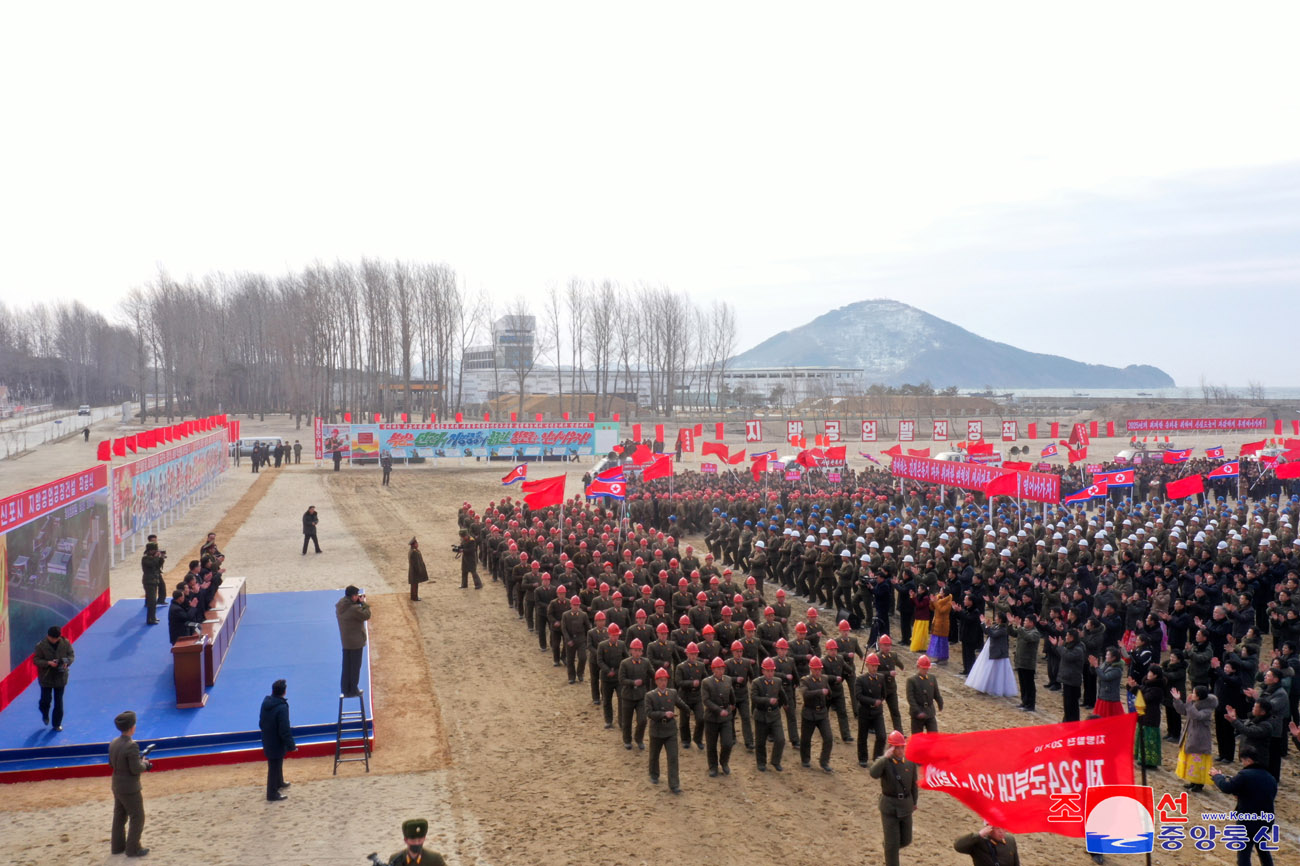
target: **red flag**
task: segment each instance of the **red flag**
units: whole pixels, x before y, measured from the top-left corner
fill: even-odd
[[[1032,422],[1027,425],[1027,438],[1032,440],[1037,438],[1037,422]]]
[[[633,464],[639,466],[649,462],[653,457],[653,453],[651,449],[648,445],[642,443],[637,445],[632,457]]]
[[[1246,443],[1241,446],[1240,454],[1243,455],[1253,454],[1263,449],[1267,444],[1267,440],[1261,440],[1257,442]]]
[[[490,414],[489,412],[485,412],[483,416],[483,419],[484,423],[490,423]]]
[[[1275,423],[1274,428],[1275,435],[1283,435],[1283,422],[1281,418],[1275,419]]]
[[[831,463],[846,462],[847,456],[847,446],[842,445],[833,447],[827,448],[825,452],[826,461]]]
[[[740,463],[745,459],[746,453],[745,449],[743,449],[736,454],[729,457],[725,458],[727,463],[732,465],[736,465]]]
[[[502,478],[502,485],[509,485],[519,481],[527,480],[527,463],[521,463],[515,467]]]
[[[111,461],[111,444],[109,440],[103,440],[98,443],[97,450],[97,460],[104,461]]]
[[[531,481],[526,480],[522,484],[522,488],[525,494],[524,499],[525,504],[531,509],[538,509],[561,504],[564,499],[565,475],[561,475],[550,478]]]
[[[1071,463],[1084,461],[1087,457],[1087,446],[1085,446],[1078,450],[1068,449],[1068,458],[1067,462]]]
[[[1001,465],[1003,469],[1028,471],[1032,469],[1032,463],[1025,461],[1003,461]]]
[[[1112,421],[1106,421],[1106,437],[1111,438],[1115,437],[1115,423]]]
[[[655,428],[655,441],[660,442],[665,441],[664,426],[663,424],[657,424]]]
[[[922,733],[911,736],[906,747],[906,758],[919,765],[918,782],[921,787],[951,795],[992,824],[1014,833],[1051,833],[1075,837],[1084,837],[1084,791],[1091,786],[1133,784],[1133,752],[1137,715],[1130,713],[1093,720],[956,734]],[[1074,809],[1062,810],[1061,794],[1074,798]],[[1028,780],[1018,787],[1017,778]]]
[[[920,449],[907,449],[908,456],[926,458],[930,457],[930,449],[928,447]]]
[[[715,438],[720,441],[725,438],[724,429],[724,423],[720,422],[715,424]]]
[[[544,418],[543,413],[535,413],[535,423],[542,423]]]
[[[768,456],[765,455],[754,460],[751,466],[751,472],[753,479],[756,483],[760,481],[763,474],[768,471]]]
[[[1276,476],[1280,479],[1289,479],[1300,478],[1300,462],[1288,462],[1276,465],[1275,470]]]
[[[400,419],[402,423],[408,423],[409,421],[408,413],[404,412],[400,414]],[[510,413],[512,414],[512,422],[514,413]]]
[[[454,417],[455,417],[455,424],[463,424],[463,413],[457,412]]]
[[[891,457],[898,457],[903,456],[903,450],[901,445],[896,444],[896,445],[882,452],[882,454]]]
[[[673,473],[672,458],[668,454],[663,454],[650,463],[642,472],[642,480],[647,481],[662,477],[670,477]]]
[[[982,491],[989,497],[1000,495],[1014,496],[1017,491],[1017,474],[1013,472],[1007,472],[987,482]]]
[[[640,423],[634,423],[632,426],[632,440],[639,443],[642,439],[642,427]]]
[[[112,451],[115,456],[123,457],[126,456],[126,440],[123,438],[116,438],[112,440]]]
[[[596,416],[594,412],[588,414],[588,418],[589,422],[594,423],[596,419]]]
[[[1089,437],[1098,437],[1098,422],[1094,420],[1089,422],[1089,428],[1088,433]]]
[[[562,412],[562,420],[566,421],[566,422],[570,420],[570,413],[567,411]]]
[[[991,444],[983,440],[969,443],[967,447],[967,453],[973,455],[990,455],[994,453],[994,449]]]
[[[1054,440],[1059,438],[1059,422],[1050,422],[1050,428],[1049,438]]]
[[[1300,435],[1300,419],[1293,419],[1291,423],[1294,435]]]
[[[352,416],[351,412],[344,412],[344,423],[351,423],[352,420]]]
[[[1167,482],[1165,489],[1166,499],[1179,499],[1204,492],[1203,475],[1194,475],[1188,477]]]
[[[612,420],[615,424],[620,422],[620,413],[612,413]]]
[[[125,438],[126,447],[133,453],[137,453],[137,436],[134,434]]]
[[[711,454],[718,455],[722,461],[727,461],[729,454],[729,448],[724,444],[716,442],[703,442],[701,449],[701,458],[707,457]]]
[[[808,468],[813,468],[819,465],[825,458],[824,452],[819,449],[815,448],[810,450],[804,450],[800,452],[796,459],[797,463]]]

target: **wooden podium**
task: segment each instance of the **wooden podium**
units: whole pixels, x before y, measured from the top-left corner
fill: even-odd
[[[175,688],[178,708],[199,708],[205,706],[208,697],[205,687],[207,679],[207,647],[210,641],[204,633],[180,638],[172,647]]]

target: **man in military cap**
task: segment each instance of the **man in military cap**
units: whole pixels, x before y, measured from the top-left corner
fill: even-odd
[[[51,702],[53,714],[52,723],[55,731],[61,731],[64,712],[63,697],[69,674],[69,666],[75,659],[75,652],[71,643],[61,633],[60,626],[51,626],[47,631],[47,636],[36,644],[32,657],[36,669],[41,694],[38,704],[43,723],[50,723]]]
[[[156,612],[157,606],[166,600],[166,587],[162,572],[165,562],[166,553],[160,550],[157,541],[149,541],[141,560],[142,574],[142,584],[145,595],[146,624],[157,624],[158,620]]]
[[[112,772],[111,788],[114,799],[114,808],[111,833],[111,854],[125,853],[128,857],[141,857],[147,855],[149,849],[140,847],[140,839],[145,819],[140,775],[152,767],[151,762],[142,758],[138,744],[133,739],[137,718],[135,712],[127,711],[115,716],[114,723],[120,734],[109,746],[109,762]]]
[[[884,857],[885,866],[899,866],[899,850],[912,844],[912,816],[916,808],[918,796],[917,777],[917,766],[904,758],[905,737],[900,731],[894,730],[889,734],[887,747],[884,755],[872,763],[868,773],[881,781],[881,794],[879,800],[879,808],[882,816]]]
[[[428,823],[427,819],[411,819],[403,822],[402,826],[405,848],[393,854],[387,862],[389,866],[446,866],[445,860],[439,853],[424,850],[424,843],[427,835]]]
[[[651,782],[657,785],[659,781],[659,753],[662,748],[667,755],[669,790],[675,794],[681,792],[679,779],[678,724],[675,713],[679,709],[689,713],[692,708],[680,698],[677,691],[669,688],[670,674],[667,668],[661,667],[655,673],[656,689],[648,693],[645,698],[646,714],[649,720],[649,739],[650,743],[648,768]]]
[[[408,543],[409,548],[408,561],[408,582],[410,586],[410,600],[419,602],[419,584],[429,580],[425,563],[416,538],[413,537]]]

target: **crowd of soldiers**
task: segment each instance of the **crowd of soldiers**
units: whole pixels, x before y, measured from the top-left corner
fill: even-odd
[[[1214,724],[1219,761],[1232,761],[1239,741],[1258,749],[1276,778],[1287,749],[1287,724],[1298,721],[1293,679],[1300,631],[1293,499],[1217,497],[1204,503],[1114,498],[1094,509],[1031,506],[918,484],[869,468],[830,484],[827,473],[811,472],[799,481],[763,485],[738,472],[723,479],[687,472],[644,485],[632,480],[622,522],[607,508],[574,501],[559,510],[532,513],[506,499],[477,514],[466,505],[460,519],[517,612],[575,684],[591,669],[591,695],[612,728],[616,717],[626,749],[642,745],[648,718],[652,751],[673,722],[684,748],[705,746],[710,771],[725,773],[737,730],[761,767],[780,764],[780,719],[807,766],[815,730],[821,737],[820,765],[830,770],[832,713],[844,742],[853,742],[847,711],[857,714],[859,764],[881,756],[886,725],[903,730],[896,682],[905,664],[893,648],[893,635],[907,641],[917,617],[932,618],[934,598],[951,598],[950,639],[962,649],[963,675],[990,634],[1014,637],[1022,686],[1032,684],[1045,661],[1048,690],[1061,693],[1066,722],[1117,698],[1145,705],[1138,729],[1167,724],[1167,740],[1179,742],[1186,708],[1200,685],[1218,698]],[[911,731],[934,730],[942,699],[924,656],[907,687]],[[678,541],[686,533],[704,535],[704,556]],[[797,596],[814,602],[801,620],[791,606]],[[653,688],[661,671],[671,690]],[[819,606],[835,613],[828,629]]]

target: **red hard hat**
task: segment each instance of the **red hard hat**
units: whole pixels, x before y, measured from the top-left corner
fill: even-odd
[[[775,664],[774,660],[770,657],[763,659],[762,666],[762,670],[775,670]]]
[[[740,593],[733,596],[733,603],[738,607],[743,604],[743,597]]]
[[[752,585],[756,585],[756,578],[753,576],[749,576],[746,580],[746,586]]]
[[[689,626],[690,620],[688,616],[682,615],[679,619],[679,625],[685,626]]]
[[[666,634],[670,631],[666,623],[660,623],[656,628],[656,633]]]
[[[557,594],[563,594],[567,593],[567,587],[562,584],[557,587]]]
[[[847,620],[839,620],[838,628],[840,631],[845,632],[852,630]]]
[[[655,680],[662,679],[668,679],[669,675],[668,671],[664,668],[661,667],[656,671],[655,676]]]
[[[642,641],[638,638],[634,638],[631,642],[629,646],[630,649],[642,649],[643,647]]]
[[[586,582],[586,586],[589,588],[595,588],[597,585],[597,580],[593,577],[589,577]]]
[[[725,668],[725,661],[720,657],[714,657],[711,663],[711,668]]]
[[[786,597],[786,592],[782,589],[778,589],[775,594],[776,598],[780,599]]]
[[[892,640],[889,635],[886,634],[881,636],[878,640],[878,644],[883,647],[887,647],[892,645]]]
[[[776,648],[781,649],[788,649],[789,645],[787,640],[783,637],[779,638],[775,644]]]
[[[838,650],[838,643],[833,639],[828,639],[825,645],[826,650]]]
[[[655,607],[664,607],[666,604],[665,600],[661,598],[655,599]]]
[[[766,606],[763,612],[765,616],[774,616],[775,614],[774,608],[771,606]]]
[[[724,605],[721,609],[721,615],[724,617],[730,617],[732,614],[732,610],[730,606],[726,606]]]
[[[747,619],[742,626],[745,631],[752,631],[756,630],[756,627],[752,620]]]
[[[879,666],[880,662],[879,656],[874,653],[869,653],[866,658],[866,664],[869,665]]]
[[[888,745],[897,747],[900,746],[904,746],[906,742],[906,738],[902,732],[895,730],[890,733],[887,738]]]
[[[685,577],[681,577],[678,582],[679,587],[684,587],[688,586],[688,581]]]
[[[687,644],[685,651],[688,655],[691,654],[698,654],[699,650],[697,644],[692,641]]]
[[[744,647],[742,643],[738,640],[734,640],[731,645],[730,648],[732,652],[743,652]]]
[[[598,622],[602,622],[606,620],[605,612],[601,611],[597,611],[593,619]]]
[[[697,593],[696,600],[702,602],[707,601],[707,596],[705,592],[701,591],[701,592]]]
[[[609,625],[608,631],[610,635],[615,636],[621,634],[621,629],[618,623],[613,623]]]
[[[809,664],[810,668],[817,669],[821,669],[823,665],[820,657],[814,656],[810,659]]]
[[[702,630],[703,635],[712,635],[716,632],[711,624],[706,624]]]
[[[581,604],[581,599],[575,596],[569,601],[572,606],[577,606]]]
[[[720,584],[720,580],[718,576],[715,575],[710,578],[710,584],[715,586]]]
[[[931,667],[931,661],[927,655],[921,655],[916,662],[918,668],[927,669]]]
[[[615,590],[611,597],[614,599],[622,599],[623,597],[620,591]]]
[[[639,619],[643,619],[648,616],[647,611],[643,608],[636,610],[635,618]]]
[[[811,619],[817,618],[818,614],[816,607],[810,607],[807,612],[806,616]]]
[[[608,584],[602,581],[599,586],[599,590],[602,592],[607,592],[610,588]]]
[[[803,622],[797,623],[795,629],[797,634],[807,634],[807,627]]]
[[[649,595],[651,592],[651,587],[647,585],[642,587],[641,591],[643,595]]]

